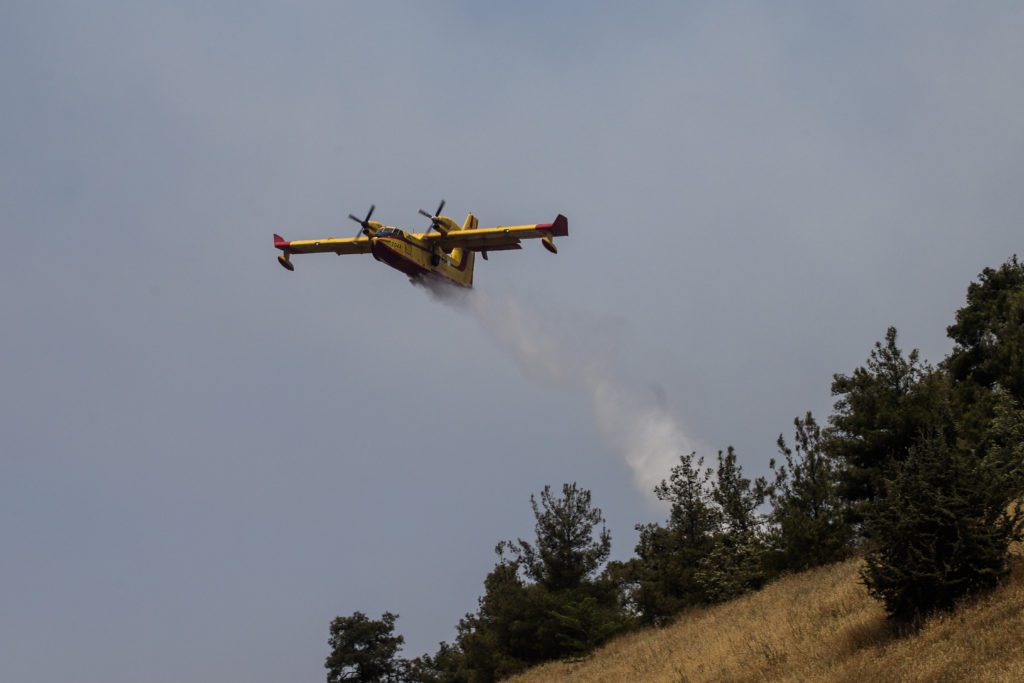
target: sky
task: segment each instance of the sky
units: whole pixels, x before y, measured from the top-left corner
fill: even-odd
[[[630,556],[638,523],[665,519],[648,488],[672,447],[706,455],[733,444],[748,475],[765,474],[778,435],[806,410],[828,415],[831,376],[858,367],[890,324],[899,328],[901,344],[936,362],[951,348],[944,332],[976,274],[1019,252],[1024,195],[1024,12],[1019,3],[787,3],[45,2],[6,0],[0,4],[0,215],[5,256],[0,285],[0,680],[41,681],[323,680],[330,619],[357,611],[398,613],[408,657],[432,650],[476,604],[498,540],[532,536],[531,493],[572,480],[591,490],[612,531],[614,558]],[[456,221],[472,210],[484,226],[570,220],[556,257],[534,244],[478,262],[471,302],[443,302],[369,257],[296,256],[294,274],[276,265],[272,233],[292,239],[353,235],[348,215],[376,205],[375,219],[416,230],[442,197]],[[654,459],[635,451],[648,437],[660,450]]]

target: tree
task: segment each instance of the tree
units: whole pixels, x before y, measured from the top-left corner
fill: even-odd
[[[763,535],[763,521],[757,510],[764,502],[767,492],[767,484],[763,477],[752,481],[744,477],[733,447],[729,447],[725,453],[719,450],[716,474],[710,497],[719,509],[719,527],[712,537],[712,546],[709,553],[698,562],[694,577],[707,602],[722,602],[759,588],[764,584],[768,577],[765,564],[765,545]]]
[[[670,504],[669,518],[664,526],[656,523],[636,525],[639,537],[635,550],[636,557],[624,563],[611,563],[610,574],[626,594],[626,602],[644,624],[663,624],[686,607],[706,602],[706,596],[694,579],[694,573],[700,561],[710,553],[713,546],[713,535],[720,526],[721,513],[711,498],[712,469],[704,467],[704,460],[693,453],[680,456],[680,462],[671,469],[669,477],[654,488],[657,499]]]
[[[779,571],[800,571],[842,559],[848,554],[852,536],[844,501],[838,495],[838,466],[834,457],[823,447],[824,435],[809,411],[804,418],[795,418],[794,448],[790,448],[780,433],[777,444],[785,463],[777,467],[773,459],[770,464],[776,479],[769,489],[772,507],[769,517],[769,542],[772,568]]]
[[[357,610],[351,616],[337,617],[331,622],[329,644],[332,650],[325,662],[328,683],[352,682],[363,683],[399,681],[405,663],[396,657],[404,641],[403,636],[392,634],[398,615],[385,612],[379,620],[373,620]]]
[[[1007,482],[1009,499],[1016,501],[1019,510],[1024,494],[1024,412],[1021,401],[1015,400],[1008,391],[997,389],[994,393],[993,417],[981,448],[984,453],[989,467]]]
[[[733,447],[718,452],[717,470],[704,467],[704,460],[693,453],[681,456],[680,463],[671,470],[670,478],[660,483],[654,490],[657,497],[671,504],[669,519],[664,526],[652,523],[637,526],[640,536],[635,550],[636,557],[624,563],[612,563],[611,572],[626,595],[625,601],[642,623],[663,624],[687,607],[726,600],[761,586],[767,578],[764,562],[763,520],[757,510],[764,501],[767,489],[765,479],[750,480],[744,477]]]
[[[721,512],[721,533],[729,535],[749,535],[760,531],[761,523],[757,510],[765,500],[766,482],[763,477],[752,481],[743,477],[742,468],[737,462],[737,458],[734,448],[729,446],[726,452],[718,451],[718,464],[714,484],[711,490],[711,498],[718,506]]]
[[[497,545],[498,562],[486,578],[477,613],[466,615],[460,622],[455,646],[443,647],[435,657],[422,659],[415,668],[422,680],[486,683],[514,674],[537,663],[588,652],[622,629],[628,621],[621,611],[615,587],[601,572],[610,553],[611,539],[600,510],[592,506],[591,492],[574,484],[564,484],[559,497],[546,485],[539,499],[531,495],[531,505],[535,518],[536,540],[503,541]]]
[[[615,587],[601,572],[611,552],[611,538],[600,509],[593,506],[591,492],[574,483],[562,485],[562,495],[556,498],[549,486],[544,486],[539,501],[531,495],[531,505],[535,519],[535,540],[532,544],[522,539],[512,543],[498,544],[499,556],[504,548],[512,551],[514,565],[533,583],[526,586],[525,608],[533,610],[532,617],[522,620],[533,628],[530,638],[545,644],[530,643],[524,652],[533,652],[538,661],[583,654],[591,650],[624,627],[626,620],[621,611]]]
[[[904,460],[935,410],[932,387],[928,380],[934,373],[928,364],[921,362],[916,348],[905,357],[897,344],[897,330],[891,326],[886,332],[884,344],[877,341],[865,365],[848,375],[838,374],[833,377],[832,394],[838,397],[831,417],[826,450],[842,464],[839,474],[839,494],[853,505],[852,518],[859,522],[866,505],[885,493],[885,482],[897,464]]]
[[[1005,389],[1014,400],[1024,400],[1024,265],[1014,256],[997,269],[986,268],[980,273],[978,282],[972,282],[968,288],[966,305],[957,311],[955,323],[947,328],[947,334],[956,343],[946,362],[955,383],[968,382],[980,388],[991,388],[998,385]]]
[[[539,608],[521,578],[518,564],[503,557],[499,547],[499,561],[484,580],[484,595],[480,598],[477,613],[466,615],[458,624],[457,647],[462,656],[462,661],[457,669],[463,672],[467,680],[473,683],[488,683],[518,673],[532,664],[557,656],[551,644],[536,637],[538,625],[544,618],[543,607]]]
[[[1024,486],[1024,415],[1008,396],[1002,397],[988,432],[989,446],[983,456],[967,447],[941,424],[955,418],[949,408],[935,418],[940,424],[929,430],[898,469],[887,496],[878,500],[865,519],[865,532],[869,545],[862,577],[871,594],[884,602],[888,614],[897,621],[915,623],[935,611],[951,609],[962,597],[991,588],[1006,574],[1010,542],[1021,538],[1022,511],[1020,499]]]
[[[409,661],[406,670],[407,681],[418,683],[470,683],[470,677],[465,665],[465,654],[457,644],[453,645],[446,642],[440,642],[438,651],[433,655],[422,655]]]
[[[591,491],[578,488],[576,483],[562,485],[562,498],[555,498],[549,485],[541,491],[541,505],[532,494],[530,500],[535,519],[536,545],[519,538],[516,543],[506,542],[498,546],[512,551],[529,577],[549,590],[560,590],[574,588],[593,576],[610,555],[611,537],[604,524],[600,509],[591,506]],[[603,527],[595,540],[594,533],[599,523]]]
[[[947,333],[956,345],[943,364],[952,377],[965,438],[978,441],[994,415],[995,405],[993,389],[1002,387],[1015,401],[1024,401],[1024,265],[1014,256],[997,269],[985,268],[979,276],[979,281],[969,284],[965,306],[957,310],[955,323],[947,328]]]

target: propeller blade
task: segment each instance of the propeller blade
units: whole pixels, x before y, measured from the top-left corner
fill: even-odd
[[[433,216],[427,212],[419,208],[418,213],[421,215],[428,218],[428,219],[432,219],[435,217]]]
[[[439,205],[437,210],[434,215],[439,216],[445,205],[445,201],[446,200],[442,199]]]
[[[369,228],[369,221],[375,209],[374,205],[371,206],[365,218],[361,219],[353,214],[349,214],[348,218],[356,222],[360,225],[360,230],[357,232],[356,237],[362,234],[369,236],[370,235]]]

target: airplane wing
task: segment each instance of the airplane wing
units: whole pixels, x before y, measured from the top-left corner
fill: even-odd
[[[474,251],[495,251],[520,249],[520,239],[545,238],[568,235],[568,225],[566,217],[559,214],[553,223],[515,226],[502,226],[491,228],[464,230],[453,230],[444,235],[437,233],[419,234],[415,236],[429,243],[436,243],[446,250],[458,247]]]
[[[287,253],[295,254],[318,253],[355,254],[369,253],[371,249],[370,239],[366,237],[348,238],[327,238],[315,240],[288,241],[275,234],[274,239],[274,247]]]

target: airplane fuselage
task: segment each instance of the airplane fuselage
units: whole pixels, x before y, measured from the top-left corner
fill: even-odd
[[[437,248],[432,249],[425,241],[398,228],[384,227],[375,232],[371,240],[371,252],[374,258],[402,272],[411,278],[417,278],[432,274],[464,287],[472,287],[472,265],[474,258],[474,253],[460,249],[453,249],[450,253]]]

